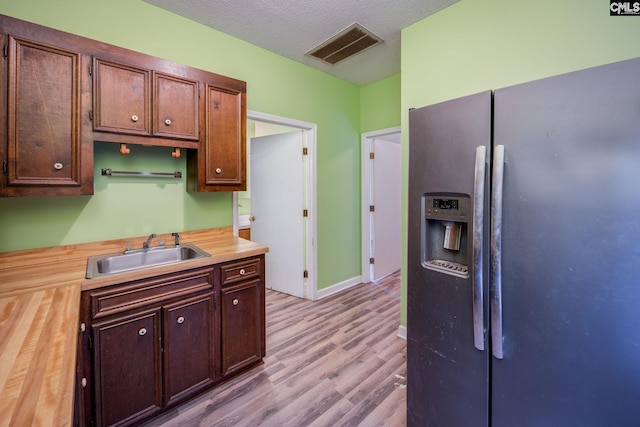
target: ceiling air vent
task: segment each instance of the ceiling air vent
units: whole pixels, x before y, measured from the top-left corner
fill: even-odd
[[[349,27],[310,51],[306,55],[319,59],[327,64],[334,65],[363,51],[373,46],[382,42],[382,40],[360,25],[355,23]]]

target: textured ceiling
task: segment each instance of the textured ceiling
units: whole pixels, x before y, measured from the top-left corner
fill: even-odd
[[[402,29],[454,3],[459,0],[145,0],[145,1],[253,44],[359,85],[364,85],[400,72],[400,38]],[[384,42],[337,64],[332,66],[304,54],[356,22],[381,38]]]

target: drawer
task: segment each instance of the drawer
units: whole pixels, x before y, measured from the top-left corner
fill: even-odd
[[[227,284],[234,283],[238,281],[260,276],[262,269],[262,263],[261,258],[257,257],[255,258],[251,258],[225,264],[221,265],[221,280],[223,286]]]
[[[91,312],[91,318],[95,319],[144,306],[149,306],[196,292],[213,289],[213,268],[206,268],[161,276],[122,284],[103,289],[88,292],[89,296]]]

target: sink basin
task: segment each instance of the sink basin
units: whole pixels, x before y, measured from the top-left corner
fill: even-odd
[[[92,256],[88,258],[87,265],[86,278],[90,279],[97,277],[155,266],[208,257],[211,255],[194,245],[186,243],[179,246],[161,247],[128,251],[121,253]]]

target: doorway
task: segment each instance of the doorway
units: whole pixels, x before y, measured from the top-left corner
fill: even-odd
[[[362,282],[377,281],[399,270],[401,265],[401,209],[401,127],[395,127],[362,134],[362,249]]]
[[[270,248],[266,256],[266,288],[311,300],[316,300],[316,247],[315,243],[316,217],[315,157],[316,131],[315,124],[252,111],[247,111],[248,122],[247,155],[248,183],[246,192],[233,193],[233,212],[234,235],[238,235],[241,228],[249,226],[251,239]]]

